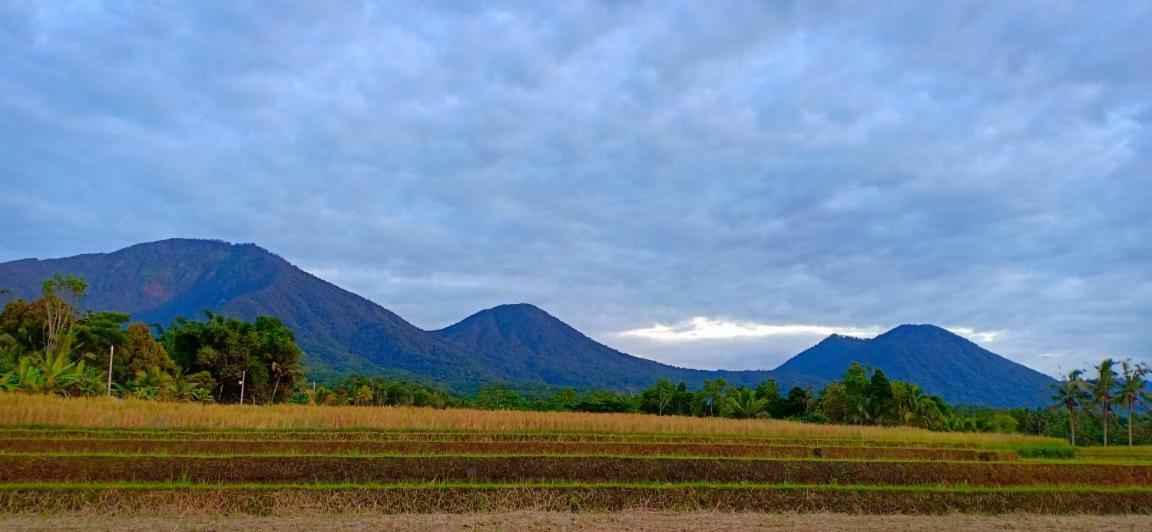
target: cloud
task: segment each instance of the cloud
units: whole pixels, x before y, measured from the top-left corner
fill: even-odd
[[[0,2],[0,211],[5,219],[0,260],[102,251],[176,235],[256,242],[431,329],[501,302],[531,301],[606,342],[652,358],[689,364],[766,367],[813,337],[779,335],[677,343],[616,334],[668,323],[666,335],[707,335],[682,321],[694,315],[731,324],[699,328],[746,336],[762,325],[938,323],[994,332],[996,352],[1049,371],[1103,356],[1152,358],[1152,249],[1146,244],[1152,229],[1152,72],[1141,66],[1152,53],[1152,7],[1140,3],[962,2],[928,6],[835,2],[654,2],[361,3],[279,2],[276,9],[211,0],[172,4],[101,2]]]
[[[948,327],[947,329],[956,334],[967,338],[978,343],[994,343],[1006,333],[1001,330],[985,331],[978,331],[968,327]]]
[[[872,338],[889,329],[875,326],[862,327],[800,324],[769,324],[749,322],[739,322],[699,316],[673,325],[659,324],[617,332],[619,336],[671,342],[689,342],[719,340],[770,338],[781,336],[799,336],[824,337],[835,334],[863,338]],[[978,331],[969,327],[944,327],[952,332],[978,342],[995,342],[1005,331]]]
[[[837,334],[859,337],[872,337],[884,332],[878,328],[839,327],[819,325],[783,324],[763,324],[747,322],[735,322],[704,317],[694,317],[686,322],[676,325],[665,325],[659,324],[648,327],[621,331],[619,335],[655,340],[676,342],[738,339],[743,338],[765,338],[777,336],[825,336]]]
[[[682,366],[712,369],[772,369],[796,354],[814,345],[827,336],[837,334],[870,339],[896,326],[862,326],[762,323],[698,316],[693,318],[669,324],[657,324],[601,335],[602,340],[619,349]],[[949,330],[995,351],[1001,349],[998,342],[1011,337],[1006,330],[982,331],[967,327],[944,327]],[[1039,354],[1036,359],[1050,362],[1051,354]]]

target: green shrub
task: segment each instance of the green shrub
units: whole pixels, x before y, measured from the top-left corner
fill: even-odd
[[[1077,455],[1078,449],[1074,447],[1062,445],[1036,445],[1022,447],[1017,449],[1018,455],[1023,458],[1067,459],[1074,459]]]

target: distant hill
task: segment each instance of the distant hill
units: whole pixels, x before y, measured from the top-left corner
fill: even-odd
[[[705,379],[725,378],[728,383],[754,385],[770,378],[776,378],[785,385],[814,384],[815,380],[798,375],[787,375],[766,371],[712,371],[678,368],[623,353],[601,344],[537,307],[529,304],[510,304],[481,311],[451,326],[433,333],[439,337],[480,360],[488,367],[501,367],[502,374],[510,381],[539,382],[553,385],[638,390],[649,386],[662,377],[693,387],[699,386]]]
[[[1004,407],[1027,406],[1034,407],[1048,404],[1055,380],[1044,374],[995,354],[964,338],[934,325],[901,325],[873,339],[862,339],[836,335],[831,336],[780,365],[776,371],[799,373],[830,380],[840,378],[849,364],[854,361],[882,369],[890,378],[914,382],[930,393],[938,395],[952,403]]]
[[[131,313],[135,319],[165,325],[178,316],[200,319],[204,309],[249,319],[259,315],[275,315],[294,330],[313,374],[322,377],[353,372],[373,374],[389,373],[422,375],[451,385],[468,380],[495,380],[500,376],[383,307],[296,268],[282,258],[252,244],[235,244],[206,240],[172,239],[132,246],[112,253],[90,254],[61,259],[41,260],[29,259],[0,264],[0,284],[22,297],[38,296],[42,280],[57,272],[81,275],[91,284],[85,306],[95,309],[114,309]]]
[[[353,373],[409,378],[469,391],[489,382],[638,391],[664,377],[696,388],[703,380],[722,377],[732,384],[753,385],[773,377],[785,388],[795,385],[818,387],[841,376],[853,359],[881,368],[893,378],[912,381],[952,402],[1001,406],[1038,405],[1052,379],[987,351],[951,333],[932,326],[900,326],[871,341],[833,336],[771,371],[714,371],[679,368],[626,354],[599,343],[537,307],[527,304],[503,305],[477,313],[441,331],[424,331],[379,305],[314,276],[256,245],[207,240],[173,239],[131,246],[119,251],[45,260],[25,259],[0,264],[0,285],[21,297],[37,297],[42,280],[58,272],[84,276],[90,285],[86,308],[126,311],[141,321],[166,325],[176,316],[200,318],[204,309],[248,319],[261,315],[277,316],[294,330],[313,375],[319,379]]]

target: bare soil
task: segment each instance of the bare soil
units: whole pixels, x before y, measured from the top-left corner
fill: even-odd
[[[1049,464],[1045,463],[910,461],[887,462],[802,460],[572,456],[419,456],[415,457],[293,456],[191,457],[153,455],[149,456],[63,456],[0,455],[0,482],[90,481],[160,481],[297,483],[328,482],[519,482],[544,481],[595,482],[734,482],[824,484],[967,484],[975,486],[1064,485],[1130,486],[1152,485],[1152,465]]]
[[[1050,515],[1152,515],[1152,491],[1120,491],[1043,490],[1003,491],[804,488],[787,489],[740,486],[714,487],[637,487],[597,486],[551,487],[526,484],[502,487],[413,487],[376,489],[351,486],[335,488],[253,488],[238,486],[195,488],[121,488],[113,487],[11,488],[0,490],[0,513],[10,515],[67,515],[78,513],[131,517],[154,515],[311,517],[317,515],[447,513],[579,512],[596,513],[644,511],[661,512],[841,513],[887,515],[946,515],[959,512],[980,515],[1007,514],[1026,512]]]
[[[959,449],[876,447],[837,447],[696,443],[577,442],[547,441],[466,442],[462,441],[250,441],[230,440],[214,441],[116,440],[94,439],[0,439],[0,450],[13,453],[151,453],[174,454],[282,454],[286,453],[309,454],[389,453],[414,454],[600,454],[626,456],[687,456],[870,459],[962,460],[998,461],[1019,459],[1015,453]]]

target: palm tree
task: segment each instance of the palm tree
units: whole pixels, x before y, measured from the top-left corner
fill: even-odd
[[[925,395],[919,400],[918,407],[918,416],[921,421],[920,427],[933,430],[937,430],[948,418],[946,403],[939,396],[931,395]]]
[[[176,367],[171,374],[171,394],[174,399],[178,401],[198,401],[202,402],[212,399],[211,391],[203,386],[195,379],[202,375],[188,375],[182,367]]]
[[[374,398],[374,394],[372,388],[366,384],[359,387],[354,396],[353,403],[358,406],[364,406],[371,405]]]
[[[301,380],[306,369],[297,360],[289,360],[271,362],[271,370],[275,377],[275,381],[270,402],[276,403],[281,389],[280,385],[286,379],[290,383],[287,388]]]
[[[1088,399],[1085,382],[1082,378],[1083,370],[1075,370],[1067,374],[1066,378],[1059,384],[1053,398],[1057,403],[1054,407],[1067,409],[1069,415],[1070,441],[1072,445],[1076,446],[1077,413],[1083,402]]]
[[[1097,375],[1092,387],[1092,398],[1100,409],[1103,428],[1103,445],[1108,446],[1108,430],[1109,416],[1112,410],[1112,405],[1115,400],[1114,391],[1116,383],[1116,375],[1114,369],[1115,361],[1109,357],[1100,362],[1096,369]]]
[[[174,398],[174,382],[173,377],[156,366],[152,366],[146,371],[138,371],[136,377],[131,384],[133,390],[132,394],[137,398],[144,399],[170,400]]]
[[[900,381],[893,381],[892,386],[896,402],[897,414],[904,425],[930,428],[935,426],[942,421],[945,417],[937,398],[926,394],[917,384]]]
[[[922,397],[924,397],[924,392],[916,384],[899,381],[894,381],[892,384],[893,392],[895,399],[897,413],[901,423],[905,425],[914,426],[919,424],[919,404]]]
[[[742,387],[736,390],[725,398],[725,406],[727,410],[731,412],[734,417],[741,418],[752,418],[762,415],[768,404],[768,398],[761,398],[756,396],[754,390]]]
[[[1128,419],[1128,445],[1133,446],[1133,420],[1135,406],[1142,404],[1147,404],[1148,393],[1145,389],[1146,385],[1145,376],[1149,373],[1149,368],[1142,364],[1132,364],[1131,360],[1124,360],[1121,364],[1121,377],[1119,395],[1115,398],[1126,407]]]

